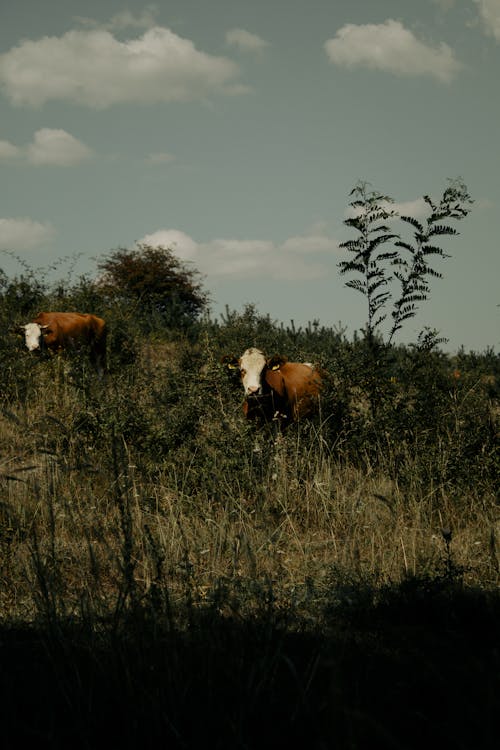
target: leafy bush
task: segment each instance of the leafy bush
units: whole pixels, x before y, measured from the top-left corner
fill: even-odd
[[[141,324],[142,330],[151,331],[160,327],[183,328],[197,319],[206,308],[208,301],[208,294],[203,290],[198,271],[177,258],[170,249],[166,248],[141,245],[137,249],[131,250],[121,248],[112,252],[97,264],[102,274],[96,284],[105,298],[112,304],[130,305]]]

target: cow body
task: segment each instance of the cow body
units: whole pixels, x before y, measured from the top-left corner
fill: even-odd
[[[40,312],[34,321],[21,327],[24,332],[26,346],[30,352],[41,352],[45,350],[56,352],[84,347],[88,347],[90,358],[101,377],[105,369],[107,328],[105,321],[95,315],[72,312]]]
[[[317,408],[319,396],[323,385],[321,374],[309,363],[288,362],[285,357],[275,356],[268,359],[259,349],[251,348],[246,350],[238,360],[229,363],[230,367],[239,369],[245,396],[243,407],[244,413],[248,419],[277,420],[283,425],[311,415]]]

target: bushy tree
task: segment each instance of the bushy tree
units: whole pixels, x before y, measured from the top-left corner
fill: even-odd
[[[97,282],[99,289],[112,303],[119,303],[132,306],[147,330],[161,323],[173,327],[183,327],[195,321],[206,308],[209,300],[208,294],[203,288],[199,272],[175,256],[171,249],[162,247],[154,247],[142,244],[135,249],[120,248],[113,251],[97,264],[101,274]]]

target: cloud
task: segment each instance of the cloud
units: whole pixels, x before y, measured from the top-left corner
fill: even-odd
[[[462,66],[455,58],[452,49],[443,42],[434,48],[420,41],[398,21],[388,19],[385,23],[377,25],[373,24],[360,25],[348,24],[339,29],[335,38],[327,40],[324,46],[331,63],[349,68],[358,67],[365,67],[404,76],[428,75],[443,83],[449,83]]]
[[[246,89],[234,82],[239,73],[238,66],[228,58],[213,56],[197,50],[190,40],[179,37],[167,28],[153,27],[138,38],[121,42],[107,30],[70,31],[60,37],[44,37],[36,41],[24,41],[0,57],[0,82],[11,101],[17,105],[40,106],[49,100],[67,100],[93,108],[102,109],[118,103],[129,102],[145,104],[202,99],[213,93],[229,94],[240,93]]]
[[[86,145],[62,129],[54,129],[44,128],[39,130],[35,133],[33,142],[27,148],[27,158],[30,163],[37,165],[45,165],[70,166],[75,165],[87,159],[91,156],[92,152]]]
[[[411,216],[418,220],[426,219],[430,215],[431,209],[424,199],[420,197],[412,201],[400,202],[396,202],[388,206],[388,209],[392,208],[399,216]]]
[[[479,7],[479,12],[483,25],[486,34],[494,36],[497,41],[500,41],[500,0],[473,0]]]
[[[17,158],[20,154],[20,149],[16,146],[5,140],[0,140],[0,160],[9,160]]]
[[[45,244],[51,240],[55,235],[55,229],[48,223],[41,223],[28,218],[0,218],[0,250],[5,251],[14,251],[29,250]]]
[[[264,39],[243,29],[235,28],[226,32],[226,42],[228,45],[236,47],[243,51],[260,52],[270,44],[264,40]]]
[[[192,262],[200,272],[210,277],[241,279],[260,278],[279,280],[310,280],[323,277],[326,271],[324,258],[338,252],[338,241],[324,235],[316,234],[290,238],[280,244],[264,240],[215,239],[205,243],[198,243],[183,231],[163,229],[147,235],[138,244],[168,247],[182,260]]]
[[[106,23],[102,23],[90,18],[81,16],[75,17],[75,20],[82,25],[91,28],[101,28],[109,30],[120,30],[128,28],[144,29],[153,28],[156,24],[155,18],[157,14],[157,10],[156,6],[152,5],[144,8],[140,14],[135,15],[127,9],[116,14]]]
[[[34,165],[73,166],[92,156],[93,151],[72,135],[61,129],[43,128],[35,132],[32,143],[22,147],[16,146],[7,141],[0,141],[0,160],[21,159]]]

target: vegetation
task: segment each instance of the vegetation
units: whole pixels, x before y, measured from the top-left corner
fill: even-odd
[[[447,257],[442,248],[434,244],[437,237],[457,235],[456,229],[447,222],[461,220],[468,215],[472,201],[465,185],[461,179],[450,180],[439,202],[435,203],[427,194],[423,199],[430,210],[424,224],[413,216],[399,215],[392,207],[394,203],[393,198],[369,189],[367,182],[359,182],[351,192],[354,198],[350,204],[352,215],[345,220],[345,224],[358,232],[357,238],[340,244],[354,256],[351,260],[339,262],[340,274],[355,274],[354,278],[348,280],[345,285],[365,295],[367,302],[367,315],[366,332],[367,338],[370,342],[385,319],[387,305],[392,298],[392,323],[388,339],[389,344],[405,321],[414,317],[417,311],[417,304],[427,300],[430,291],[429,278],[438,278],[442,275],[430,265],[429,260],[432,256]],[[413,242],[403,238],[397,233],[391,230],[396,218],[413,228]],[[395,282],[400,286],[395,300],[391,288]],[[393,249],[384,249],[388,243],[392,243]]]
[[[160,325],[179,327],[195,320],[206,308],[209,296],[203,289],[198,272],[181,261],[168,248],[140,245],[137,249],[131,250],[122,248],[114,251],[97,265],[102,274],[96,285],[106,300],[112,303],[119,302],[123,305],[128,305],[139,312],[139,317],[149,331]]]
[[[418,748],[432,741],[447,746],[489,748],[494,736],[500,668],[498,646],[500,531],[498,517],[500,356],[492,351],[444,354],[430,331],[412,346],[378,344],[379,359],[373,359],[374,342],[315,324],[303,329],[281,326],[251,306],[216,319],[200,318],[206,296],[200,286],[193,288],[200,305],[186,308],[178,321],[168,309],[166,288],[150,297],[112,276],[43,285],[27,269],[20,279],[0,278],[0,319],[6,332],[0,343],[3,374],[0,384],[0,643],[4,745],[12,748],[31,738],[48,747],[95,747],[112,727],[115,744],[152,746],[160,741],[174,747],[254,748],[264,745],[356,748],[372,746]],[[232,380],[220,363],[223,354],[238,354],[251,345],[317,363],[330,374],[318,417],[276,437],[273,427],[257,430],[243,421],[241,383]],[[103,383],[79,354],[42,360],[31,357],[10,328],[32,314],[55,306],[59,309],[81,309],[104,315],[110,327],[109,376]],[[111,255],[113,263],[129,268],[127,252]],[[141,258],[159,259],[143,248]]]

